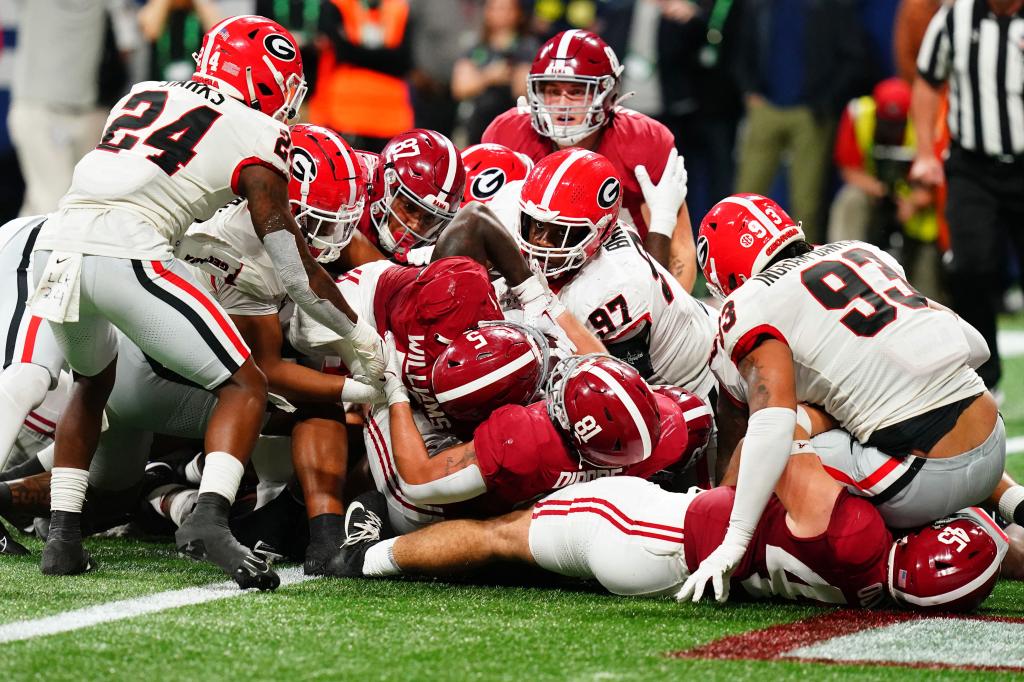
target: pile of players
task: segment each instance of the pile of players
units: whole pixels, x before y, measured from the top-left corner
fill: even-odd
[[[619,60],[598,37],[584,31],[562,32],[543,45],[532,67],[526,101],[494,121],[481,144],[462,152],[436,131],[412,130],[393,138],[380,155],[354,150],[334,132],[314,125],[288,125],[305,93],[300,56],[288,31],[261,16],[223,20],[206,35],[190,82],[140,82],[112,109],[101,143],[77,165],[72,186],[54,214],[19,219],[0,228],[1,309],[7,329],[0,408],[0,515],[46,537],[40,565],[46,575],[71,575],[98,568],[82,537],[128,522],[150,534],[173,534],[179,552],[215,563],[244,588],[275,589],[274,558],[302,561],[307,574],[345,577],[456,573],[501,561],[533,564],[565,576],[596,579],[612,593],[700,599],[708,582],[720,601],[734,588],[751,597],[803,598],[831,604],[970,610],[986,599],[1001,571],[1020,573],[1020,550],[980,504],[1009,522],[1024,520],[1024,490],[1004,473],[1006,435],[994,401],[974,370],[989,354],[979,334],[948,310],[916,293],[889,254],[862,242],[808,245],[799,224],[765,196],[727,196],[703,219],[695,246],[685,204],[687,174],[667,129],[621,105]],[[713,309],[689,295],[698,264],[722,306]],[[27,553],[4,528],[0,554]]]

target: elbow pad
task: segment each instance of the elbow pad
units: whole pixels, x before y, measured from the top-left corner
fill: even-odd
[[[348,337],[355,324],[329,301],[317,297],[311,289],[308,277],[292,233],[286,230],[278,230],[267,235],[263,241],[264,247],[273,262],[276,271],[290,298],[305,312],[316,321],[343,337]]]
[[[740,535],[749,541],[784,469],[792,450],[793,435],[797,420],[796,410],[779,407],[769,407],[755,412],[749,419],[746,435],[742,446],[735,500],[729,523],[729,533]]]
[[[434,481],[422,484],[412,484],[402,481],[401,486],[408,496],[414,503],[435,505],[459,502],[471,499],[486,492],[486,484],[477,464],[472,464],[465,468]]]

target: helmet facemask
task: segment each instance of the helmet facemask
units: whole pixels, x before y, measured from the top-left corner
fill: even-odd
[[[587,248],[600,236],[602,226],[595,227],[588,221],[583,219],[561,218],[553,211],[544,211],[531,203],[522,208],[520,215],[520,229],[514,233],[515,240],[525,256],[535,261],[546,276],[556,279],[580,268],[585,262],[587,255]],[[560,228],[561,235],[553,239],[559,243],[550,247],[535,245],[530,240],[531,232],[534,226],[540,224],[548,226],[544,234],[552,234],[554,226]]]
[[[384,172],[384,196],[374,207],[371,217],[377,230],[381,245],[389,251],[394,252],[430,245],[435,243],[439,234],[454,218],[456,212],[444,210],[423,200],[407,188],[394,168],[387,168]],[[413,225],[409,221],[410,213],[415,213],[421,216]],[[392,219],[396,222],[398,226],[392,227]]]
[[[297,222],[302,230],[310,247],[317,252],[314,259],[321,263],[329,263],[337,260],[341,253],[351,240],[363,212],[364,201],[361,197],[356,203],[349,206],[342,206],[334,212],[316,208],[301,201],[290,201],[293,213]]]
[[[530,107],[531,121],[535,131],[563,146],[574,145],[601,128],[606,122],[606,100],[615,99],[616,80],[613,76],[597,77],[540,74],[528,76],[527,99]],[[585,89],[579,103],[561,104],[549,104],[545,103],[544,86],[551,83],[570,83],[583,85]],[[572,119],[580,122],[570,123],[562,119]]]

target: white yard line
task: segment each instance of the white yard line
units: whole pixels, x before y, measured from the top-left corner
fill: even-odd
[[[1007,439],[1007,447],[1006,445],[1007,454],[1015,454],[1024,452],[1024,435]]]
[[[65,612],[42,618],[13,622],[0,625],[0,644],[66,632],[170,609],[244,595],[250,591],[241,591],[233,580],[201,586],[162,592],[135,598],[105,603]],[[291,567],[278,570],[282,587],[314,579],[316,576],[304,576],[301,567]]]

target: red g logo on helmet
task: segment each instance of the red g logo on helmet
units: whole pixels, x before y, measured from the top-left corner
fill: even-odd
[[[765,269],[775,254],[787,245],[805,238],[800,224],[793,221],[777,203],[766,197],[754,194],[736,194],[719,201],[702,220],[696,244],[697,258],[710,290],[717,298],[725,298],[745,282]]]
[[[554,367],[546,391],[548,413],[553,423],[560,427],[583,458],[593,465],[601,467],[624,467],[646,460],[653,452],[661,435],[660,414],[652,391],[636,370],[629,365],[608,355],[593,354],[567,358]]]
[[[454,420],[468,422],[483,422],[497,408],[510,404],[526,405],[537,397],[546,377],[549,356],[546,338],[533,328],[507,321],[483,322],[478,328],[467,331],[451,342],[434,363],[431,376],[435,397],[444,412]]]
[[[486,203],[495,196],[502,187],[509,182],[525,179],[533,165],[529,158],[502,145],[493,143],[482,143],[467,148],[461,153],[466,174],[466,189],[462,202],[462,206],[471,201]]]
[[[990,520],[979,516],[980,521],[964,517],[942,520],[896,541],[890,551],[888,571],[888,587],[893,598],[901,605],[917,610],[950,611],[970,611],[976,609],[990,594],[998,577],[1002,559],[1008,548],[1004,533]],[[981,524],[987,522],[988,530]]]

